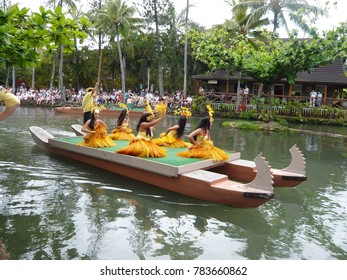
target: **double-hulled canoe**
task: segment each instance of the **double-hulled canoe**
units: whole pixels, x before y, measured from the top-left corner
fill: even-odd
[[[78,143],[83,141],[83,136],[65,137],[55,137],[45,130],[36,126],[30,126],[29,130],[36,144],[41,147],[50,152],[94,166],[143,182],[174,192],[201,200],[237,207],[246,208],[252,208],[257,207],[265,203],[274,198],[273,179],[271,168],[266,161],[264,157],[260,154],[254,159],[256,166],[256,174],[255,179],[247,183],[230,180],[227,175],[214,172],[208,169],[224,164],[226,162],[218,162],[208,159],[181,158],[175,154],[185,148],[175,149],[172,148],[168,149],[168,156],[161,158],[141,158],[127,155],[117,154],[116,151],[128,144],[128,141],[116,141],[116,147],[98,148],[94,148],[79,146]],[[240,154],[236,152],[229,152],[231,161],[239,158]]]

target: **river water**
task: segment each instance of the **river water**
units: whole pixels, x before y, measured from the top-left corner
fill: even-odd
[[[82,116],[68,115],[56,112],[53,108],[31,108],[21,107],[10,118],[0,123],[0,137],[1,141],[0,156],[0,237],[14,260],[189,260],[343,260],[347,259],[347,158],[346,139],[301,133],[278,133],[247,131],[221,127],[222,120],[215,120],[212,130],[212,137],[217,147],[241,152],[241,158],[253,160],[261,151],[272,167],[285,168],[290,162],[289,148],[296,143],[306,158],[308,180],[295,188],[275,188],[275,199],[255,209],[241,209],[209,203],[180,195],[48,153],[35,145],[28,130],[28,126],[39,125],[55,136],[74,136],[70,124],[82,122]],[[176,116],[167,116],[156,130],[157,135],[176,122]],[[192,117],[187,125],[186,134],[197,126],[199,119]],[[112,117],[102,117],[111,130],[115,121]],[[132,128],[136,127],[137,119],[132,119]],[[347,133],[344,129],[338,128],[339,133]],[[310,127],[315,131],[320,127]]]

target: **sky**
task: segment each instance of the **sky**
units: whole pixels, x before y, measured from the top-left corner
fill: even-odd
[[[214,25],[223,23],[225,19],[230,19],[231,15],[231,6],[224,1],[226,0],[189,0],[191,7],[189,11],[189,16],[191,20],[195,21],[208,28]],[[321,30],[328,30],[337,25],[343,21],[347,21],[347,0],[333,0],[330,2],[337,2],[336,8],[330,8],[329,17],[321,19],[317,24],[318,28]],[[18,3],[20,7],[27,7],[33,10],[37,10],[39,6],[43,4],[44,0],[12,0],[12,3]],[[187,3],[187,0],[172,0],[178,13],[184,9]],[[311,3],[319,2],[319,6],[323,6],[327,0],[307,0]],[[132,0],[127,0],[130,4]],[[79,2],[83,4],[83,1]]]

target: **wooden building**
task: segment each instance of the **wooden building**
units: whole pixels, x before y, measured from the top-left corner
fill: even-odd
[[[309,101],[309,94],[312,89],[322,92],[323,96],[323,105],[340,104],[347,108],[347,95],[343,93],[343,89],[347,88],[347,78],[344,74],[344,65],[342,60],[338,59],[332,64],[314,69],[310,72],[299,72],[295,84],[291,85],[284,78],[274,85],[274,96],[278,98],[290,100]],[[228,75],[227,71],[221,70],[213,72],[209,75],[195,75],[192,77],[196,82],[196,94],[201,94],[202,90],[214,102],[232,102],[236,97],[237,88],[239,73],[235,72],[232,76]],[[245,77],[242,82],[243,88],[246,84],[249,89],[249,96],[250,98],[258,95],[259,83],[251,77]],[[265,87],[263,91],[266,96],[269,92],[269,89]]]

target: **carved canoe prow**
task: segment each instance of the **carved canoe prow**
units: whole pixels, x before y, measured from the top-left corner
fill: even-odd
[[[300,174],[304,176],[305,176],[306,172],[306,162],[302,152],[301,151],[296,145],[293,145],[289,151],[290,151],[291,157],[292,157],[291,162],[287,168],[281,169],[284,171],[296,173]]]
[[[249,187],[260,189],[267,191],[273,192],[273,176],[271,171],[271,167],[262,155],[262,153],[260,153],[254,160],[254,161],[256,165],[256,169],[257,171],[254,180],[249,183],[245,184],[248,188]]]

